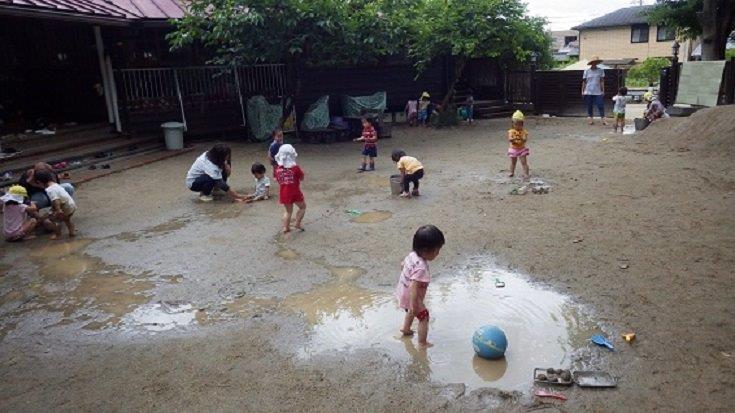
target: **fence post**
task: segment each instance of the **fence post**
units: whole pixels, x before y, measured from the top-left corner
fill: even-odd
[[[176,84],[176,91],[178,99],[180,105],[180,109],[182,118],[182,122],[184,125],[184,130],[186,131],[188,130],[183,103],[178,77],[176,69],[170,69],[173,71],[175,86]]]
[[[242,126],[245,127],[247,122],[246,123],[246,118],[245,109],[243,103],[243,99],[241,91],[240,81],[239,80],[238,68],[239,67],[235,66],[233,68],[235,77],[235,81],[236,85],[240,108],[242,120]]]

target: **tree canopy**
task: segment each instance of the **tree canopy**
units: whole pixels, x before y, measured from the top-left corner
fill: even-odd
[[[401,5],[411,3],[407,0],[352,0],[191,0],[189,4],[189,13],[182,19],[173,22],[177,30],[168,36],[173,49],[198,42],[216,53],[212,63],[225,64],[251,64],[269,62],[286,62],[297,60],[313,65],[356,64],[375,60],[380,57],[397,53],[405,46],[407,26],[401,22],[404,15]]]
[[[451,55],[462,58],[489,57],[512,61],[527,61],[535,50],[543,59],[549,55],[550,40],[543,30],[544,20],[526,16],[526,6],[518,0],[190,0],[188,13],[183,19],[173,22],[177,30],[168,36],[173,49],[198,42],[216,53],[212,63],[224,64],[298,61],[303,64],[322,65],[376,63],[386,56],[399,56],[411,58],[420,72],[435,58]]]
[[[735,0],[657,0],[656,4],[648,13],[648,19],[651,24],[665,25],[676,30],[679,37],[694,39],[702,36],[702,60],[716,60],[724,58],[727,39],[730,34],[735,28]]]
[[[665,58],[648,57],[645,61],[638,65],[633,66],[628,72],[626,78],[626,84],[630,86],[649,86],[657,82],[658,82],[663,68],[671,66],[671,62]]]

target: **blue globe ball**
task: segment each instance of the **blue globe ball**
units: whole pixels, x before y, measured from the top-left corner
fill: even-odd
[[[486,325],[476,330],[472,338],[472,342],[474,350],[480,357],[487,359],[498,359],[503,357],[507,348],[507,339],[504,332],[498,327],[490,325]]]

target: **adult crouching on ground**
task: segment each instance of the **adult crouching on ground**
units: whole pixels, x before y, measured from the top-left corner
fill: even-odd
[[[59,184],[69,195],[73,197],[75,190],[74,186],[70,183],[61,183],[58,176],[51,165],[43,162],[38,162],[33,167],[22,174],[19,179],[19,184],[25,188],[31,201],[35,204],[38,209],[47,208],[51,206],[51,202],[45,190],[46,186],[36,181],[34,176],[39,172],[48,172],[51,176],[53,181]]]
[[[245,201],[245,196],[237,193],[230,188],[226,181],[231,173],[231,149],[225,144],[217,143],[211,149],[201,154],[194,162],[187,173],[186,180],[186,186],[192,191],[200,193],[199,200],[205,202],[209,202],[213,200],[212,194],[216,191],[220,191],[226,194],[231,201],[238,202]]]
[[[589,125],[593,125],[593,106],[597,107],[603,125],[607,125],[604,115],[604,80],[605,74],[603,69],[597,66],[603,61],[595,55],[587,64],[591,67],[583,71],[582,94],[587,108]]]

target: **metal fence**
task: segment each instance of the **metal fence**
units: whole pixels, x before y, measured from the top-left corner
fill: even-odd
[[[245,100],[251,96],[260,94],[270,97],[282,98],[289,94],[285,65],[279,64],[231,67],[221,66],[198,66],[175,68],[148,68],[115,70],[119,105],[122,112],[123,128],[129,131],[144,131],[157,129],[161,120],[181,120],[188,130],[204,131],[243,127],[246,123]]]

